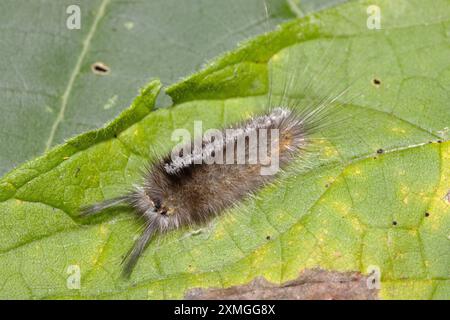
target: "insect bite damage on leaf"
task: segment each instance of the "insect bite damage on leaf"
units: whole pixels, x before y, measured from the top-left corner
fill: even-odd
[[[102,62],[96,62],[91,65],[91,69],[94,74],[101,75],[105,75],[109,74],[111,68]]]
[[[381,80],[377,78],[375,78],[372,80],[372,84],[376,87],[377,87],[377,88],[381,86]]]

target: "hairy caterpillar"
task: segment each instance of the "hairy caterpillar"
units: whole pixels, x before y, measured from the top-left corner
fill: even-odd
[[[261,170],[265,168],[263,161],[270,165],[276,153],[281,170],[303,152],[309,141],[309,137],[316,126],[316,121],[320,119],[318,109],[301,113],[286,107],[272,109],[266,114],[260,115],[230,128],[238,130],[227,140],[225,130],[222,131],[224,140],[217,142],[217,140],[201,141],[201,148],[190,148],[191,152],[174,159],[169,155],[149,165],[143,185],[137,186],[128,194],[83,208],[83,215],[90,215],[111,207],[124,203],[133,207],[138,216],[143,217],[146,225],[142,234],[126,257],[124,274],[129,275],[146,246],[155,233],[163,233],[183,226],[205,223],[228,207],[232,205],[274,179],[275,174],[262,174]],[[233,150],[231,163],[207,163],[209,157],[228,153]],[[257,147],[254,151],[260,154],[261,149],[271,150],[269,157],[254,157],[258,160],[250,164],[253,153],[249,141],[253,137]],[[244,163],[238,162],[240,142],[244,141]],[[267,139],[263,141],[264,133],[267,129]],[[278,148],[273,148],[274,143]]]
[[[136,186],[125,195],[83,208],[82,215],[91,215],[112,207],[123,204],[132,207],[137,216],[144,220],[144,230],[124,259],[123,275],[129,276],[146,247],[154,236],[185,226],[203,224],[220,214],[227,208],[237,203],[276,179],[278,170],[268,174],[263,172],[277,160],[277,166],[282,170],[295,160],[304,156],[312,142],[312,135],[317,131],[332,124],[328,120],[335,109],[330,107],[348,88],[333,96],[322,98],[318,103],[299,107],[299,102],[289,97],[289,92],[296,81],[296,71],[288,70],[289,76],[285,77],[280,101],[272,102],[272,86],[274,81],[271,77],[266,111],[247,120],[226,128],[220,128],[220,136],[204,137],[199,141],[188,142],[170,154],[159,157],[147,166],[142,185]],[[232,153],[231,161],[218,162],[214,161],[218,153],[225,156]],[[322,57],[329,53],[334,54],[329,45]],[[307,91],[314,80],[313,77],[303,90]],[[342,123],[342,119],[333,119],[335,123]],[[256,144],[256,148],[251,146],[252,137]],[[232,135],[227,134],[228,129],[234,130]],[[268,151],[261,156],[261,149]],[[239,149],[244,161],[240,161]],[[288,59],[287,67],[293,63]],[[327,69],[327,64],[324,64],[323,70]],[[310,67],[306,65],[304,72]]]

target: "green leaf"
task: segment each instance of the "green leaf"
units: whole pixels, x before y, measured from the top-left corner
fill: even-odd
[[[379,266],[381,273],[381,298],[450,298],[450,206],[447,195],[450,188],[450,144],[448,140],[450,84],[449,38],[450,30],[450,1],[437,0],[431,6],[420,0],[378,0],[350,3],[285,24],[279,30],[256,39],[212,63],[208,68],[169,88],[167,92],[174,101],[174,107],[152,111],[160,86],[159,81],[152,81],[130,107],[105,128],[80,135],[53,149],[48,153],[15,169],[0,180],[0,298],[180,298],[191,288],[228,287],[247,283],[259,275],[276,284],[292,280],[303,270],[318,267],[327,270],[368,272],[369,266]],[[139,171],[152,155],[150,149],[171,150],[170,134],[174,128],[192,128],[193,120],[202,120],[207,127],[220,127],[265,108],[270,78],[274,97],[282,94],[286,67],[306,71],[296,78],[292,94],[305,103],[326,98],[342,85],[350,87],[351,102],[341,100],[350,119],[321,133],[327,140],[318,140],[318,154],[313,154],[309,165],[289,170],[276,182],[200,230],[183,229],[158,238],[149,246],[129,281],[120,278],[120,260],[132,244],[140,226],[128,211],[116,210],[87,221],[77,218],[79,206],[118,195],[139,179]],[[366,23],[368,6],[373,4],[382,8],[382,30],[368,30]],[[79,266],[81,273],[81,289],[68,289],[69,266]],[[331,45],[333,61],[329,64],[321,58]]]
[[[279,0],[231,0],[218,2],[214,0],[193,0],[181,2],[177,0],[125,1],[108,0],[48,1],[5,0],[0,3],[0,19],[3,23],[0,33],[1,42],[0,56],[4,57],[0,75],[0,105],[3,115],[0,119],[1,135],[0,175],[4,174],[18,164],[41,154],[46,150],[81,132],[98,128],[112,119],[130,103],[137,93],[136,88],[142,87],[152,78],[159,78],[164,84],[170,84],[187,75],[199,70],[206,61],[221,53],[232,49],[242,40],[263,32],[268,32],[280,22],[345,1],[341,0],[309,0],[300,2]],[[66,29],[67,6],[78,4],[81,11],[81,30]],[[93,74],[90,66],[97,62],[102,62],[110,68],[110,73],[104,76]],[[159,106],[171,104],[169,97],[160,97]],[[269,10],[267,17],[264,2]]]
[[[50,148],[79,133],[98,128],[115,117],[130,103],[137,93],[136,88],[143,87],[151,78],[159,78],[164,84],[170,84],[187,75],[199,70],[206,61],[221,53],[232,49],[242,40],[272,29],[279,23],[295,17],[296,13],[307,13],[342,1],[333,0],[294,2],[289,6],[283,0],[265,0],[269,9],[267,18],[263,0],[231,0],[227,1],[203,0],[180,1],[176,0],[126,1],[109,0],[49,1],[4,0],[0,4],[0,18],[2,22],[0,54],[2,61],[0,68],[0,107],[4,114],[0,117],[1,137],[0,175],[4,174],[18,164],[41,154]],[[66,29],[66,20],[71,14],[66,13],[66,9],[75,3],[81,10],[80,30]],[[103,76],[92,73],[90,66],[97,62],[102,62],[110,68],[110,73]],[[169,105],[170,98],[161,98],[160,105]]]

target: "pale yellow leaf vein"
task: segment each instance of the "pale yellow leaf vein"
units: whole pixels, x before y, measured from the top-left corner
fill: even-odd
[[[305,14],[303,12],[300,8],[298,4],[293,0],[286,0],[287,3],[291,11],[295,14],[297,18],[301,18],[304,17]]]
[[[74,68],[71,74],[66,88],[61,99],[61,106],[58,114],[51,128],[50,132],[49,137],[46,142],[45,151],[49,150],[53,143],[56,131],[64,118],[64,115],[67,107],[68,101],[70,95],[76,78],[80,71],[81,66],[88,51],[90,46],[91,41],[97,29],[98,24],[101,19],[104,15],[106,6],[111,0],[102,0],[92,25],[86,37],[83,42],[82,49],[78,57]]]

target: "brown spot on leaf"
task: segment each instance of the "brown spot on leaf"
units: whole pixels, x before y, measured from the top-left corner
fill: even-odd
[[[207,289],[196,288],[188,291],[185,296],[186,299],[200,300],[207,299],[220,300],[225,299],[238,300],[261,299],[292,300],[325,300],[378,299],[378,289],[369,289],[367,285],[368,277],[363,275],[358,272],[345,272],[327,271],[319,269],[304,270],[297,279],[279,285],[271,283],[260,277],[256,278],[251,282],[245,285],[236,286],[224,289],[219,289],[215,288]]]
[[[91,65],[91,69],[94,74],[101,75],[105,75],[109,73],[110,71],[110,67],[105,64],[101,62],[96,62]]]

